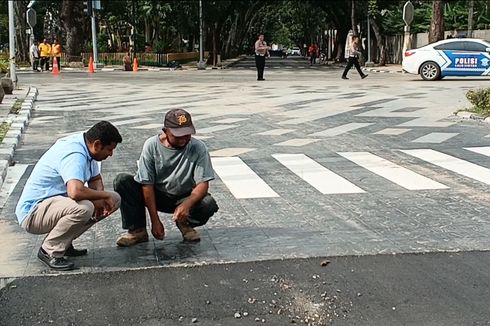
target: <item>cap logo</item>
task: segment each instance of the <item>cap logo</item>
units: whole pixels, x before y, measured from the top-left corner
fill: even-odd
[[[179,125],[180,126],[181,126],[187,123],[188,120],[187,119],[185,115],[183,114],[182,114],[177,117],[177,121]]]

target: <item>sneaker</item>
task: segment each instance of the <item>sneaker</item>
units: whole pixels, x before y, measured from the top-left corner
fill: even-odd
[[[116,244],[121,247],[128,247],[144,242],[148,242],[148,234],[146,230],[147,229],[143,230],[143,231],[135,233],[130,233],[128,232],[124,234],[117,240]]]
[[[66,250],[64,255],[68,257],[77,257],[85,255],[87,255],[88,252],[87,249],[75,249],[71,244]]]
[[[176,222],[176,224],[182,234],[184,241],[195,242],[201,241],[200,240],[200,236],[198,232],[193,228],[188,225],[187,223],[183,222]]]
[[[42,247],[41,247],[38,252],[38,258],[49,267],[54,270],[58,270],[62,271],[73,270],[74,268],[74,263],[68,261],[63,257],[53,257],[47,254]]]
[[[345,80],[350,79],[345,76],[340,77],[343,79],[347,79]]]
[[[361,76],[361,79],[363,79],[367,77],[369,75],[367,74],[363,74],[365,75]]]

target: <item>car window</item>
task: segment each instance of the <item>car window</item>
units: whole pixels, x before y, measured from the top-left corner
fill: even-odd
[[[445,43],[434,47],[434,49],[439,50],[445,50],[462,51],[466,51],[465,42],[463,41],[457,41],[455,42]]]
[[[465,42],[465,46],[467,51],[484,52],[485,52],[486,48],[486,46],[480,43],[475,42],[471,42],[467,41],[469,42]]]

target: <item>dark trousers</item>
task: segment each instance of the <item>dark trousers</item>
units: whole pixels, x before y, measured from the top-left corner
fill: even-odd
[[[342,75],[344,77],[346,77],[348,72],[354,65],[358,72],[361,77],[365,75],[364,74],[361,69],[360,66],[359,62],[357,57],[349,57],[348,60],[347,66],[346,66],[344,71]]]
[[[39,58],[33,58],[32,67],[33,70],[36,71],[38,70],[39,64]]]
[[[44,70],[48,71],[49,69],[49,59],[50,61],[49,57],[41,57],[40,61],[41,69]]]
[[[317,58],[316,54],[312,54],[310,57],[310,65],[315,64],[316,64],[316,58]]]
[[[265,56],[255,55],[255,59],[257,71],[257,79],[259,80],[263,79],[265,64]]]
[[[116,176],[114,180],[114,189],[121,197],[121,203],[120,210],[122,218],[122,225],[123,229],[133,230],[146,227],[146,208],[142,190],[142,185],[134,180],[133,175],[123,173]],[[191,208],[188,219],[188,223],[191,227],[195,227],[204,225],[214,213],[218,211],[218,206],[212,195],[208,194],[197,204]],[[182,203],[188,196],[176,197],[162,192],[155,189],[157,211],[171,214],[175,211],[176,207]]]

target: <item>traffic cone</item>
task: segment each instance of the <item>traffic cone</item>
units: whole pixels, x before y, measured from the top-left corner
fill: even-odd
[[[93,73],[95,72],[94,69],[93,59],[92,56],[90,56],[89,61],[88,67],[88,71],[89,73]]]
[[[55,57],[54,56],[53,61],[52,74],[55,75],[59,75],[60,71],[59,73],[58,63],[58,59],[59,58]]]
[[[137,58],[134,58],[133,67],[133,72],[137,72],[139,68],[137,60]]]

